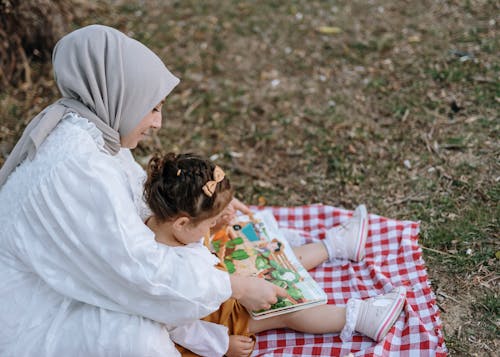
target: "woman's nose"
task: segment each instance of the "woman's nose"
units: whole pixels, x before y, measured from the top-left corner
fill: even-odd
[[[153,121],[153,125],[152,126],[157,129],[160,129],[162,125],[162,115],[160,111],[155,117]]]

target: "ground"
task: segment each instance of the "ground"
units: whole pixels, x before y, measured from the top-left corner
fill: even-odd
[[[370,212],[393,218],[421,221],[420,241],[442,318],[446,344],[452,355],[493,355],[499,348],[499,194],[499,118],[500,88],[499,37],[500,5],[495,1],[366,0],[338,1],[147,1],[139,1],[114,1],[102,6],[106,9],[81,23],[99,22],[117,27],[154,49],[181,81],[164,106],[164,126],[151,140],[135,150],[136,159],[145,164],[153,151],[191,151],[209,155],[228,172],[240,199],[249,204],[292,206],[317,202],[351,209],[364,202]],[[0,91],[0,165],[29,119],[58,96],[48,65],[33,64],[31,81]]]

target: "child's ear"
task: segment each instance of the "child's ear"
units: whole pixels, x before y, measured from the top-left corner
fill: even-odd
[[[183,216],[176,219],[173,224],[173,228],[177,230],[181,230],[183,229],[189,224],[190,220],[188,217]]]

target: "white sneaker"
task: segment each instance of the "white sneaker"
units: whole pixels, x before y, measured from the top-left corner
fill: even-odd
[[[326,233],[326,238],[324,242],[330,258],[330,260],[337,258],[349,259],[357,262],[363,259],[365,255],[365,248],[368,231],[368,215],[365,205],[359,205],[355,210],[352,217],[344,223],[330,229]]]
[[[371,338],[377,342],[381,341],[389,331],[398,317],[404,305],[406,294],[406,289],[403,287],[398,287],[389,293],[382,295],[370,298],[366,300],[361,300],[355,326],[355,330]]]

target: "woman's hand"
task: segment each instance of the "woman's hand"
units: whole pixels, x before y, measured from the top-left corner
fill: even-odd
[[[229,347],[227,351],[225,356],[230,357],[246,357],[250,355],[253,351],[254,341],[249,337],[241,335],[229,335]]]
[[[253,277],[247,277],[231,275],[230,278],[233,295],[231,296],[238,300],[243,306],[252,311],[264,310],[269,308],[278,301],[278,296],[283,297],[290,297],[286,291],[286,290],[261,278]]]

